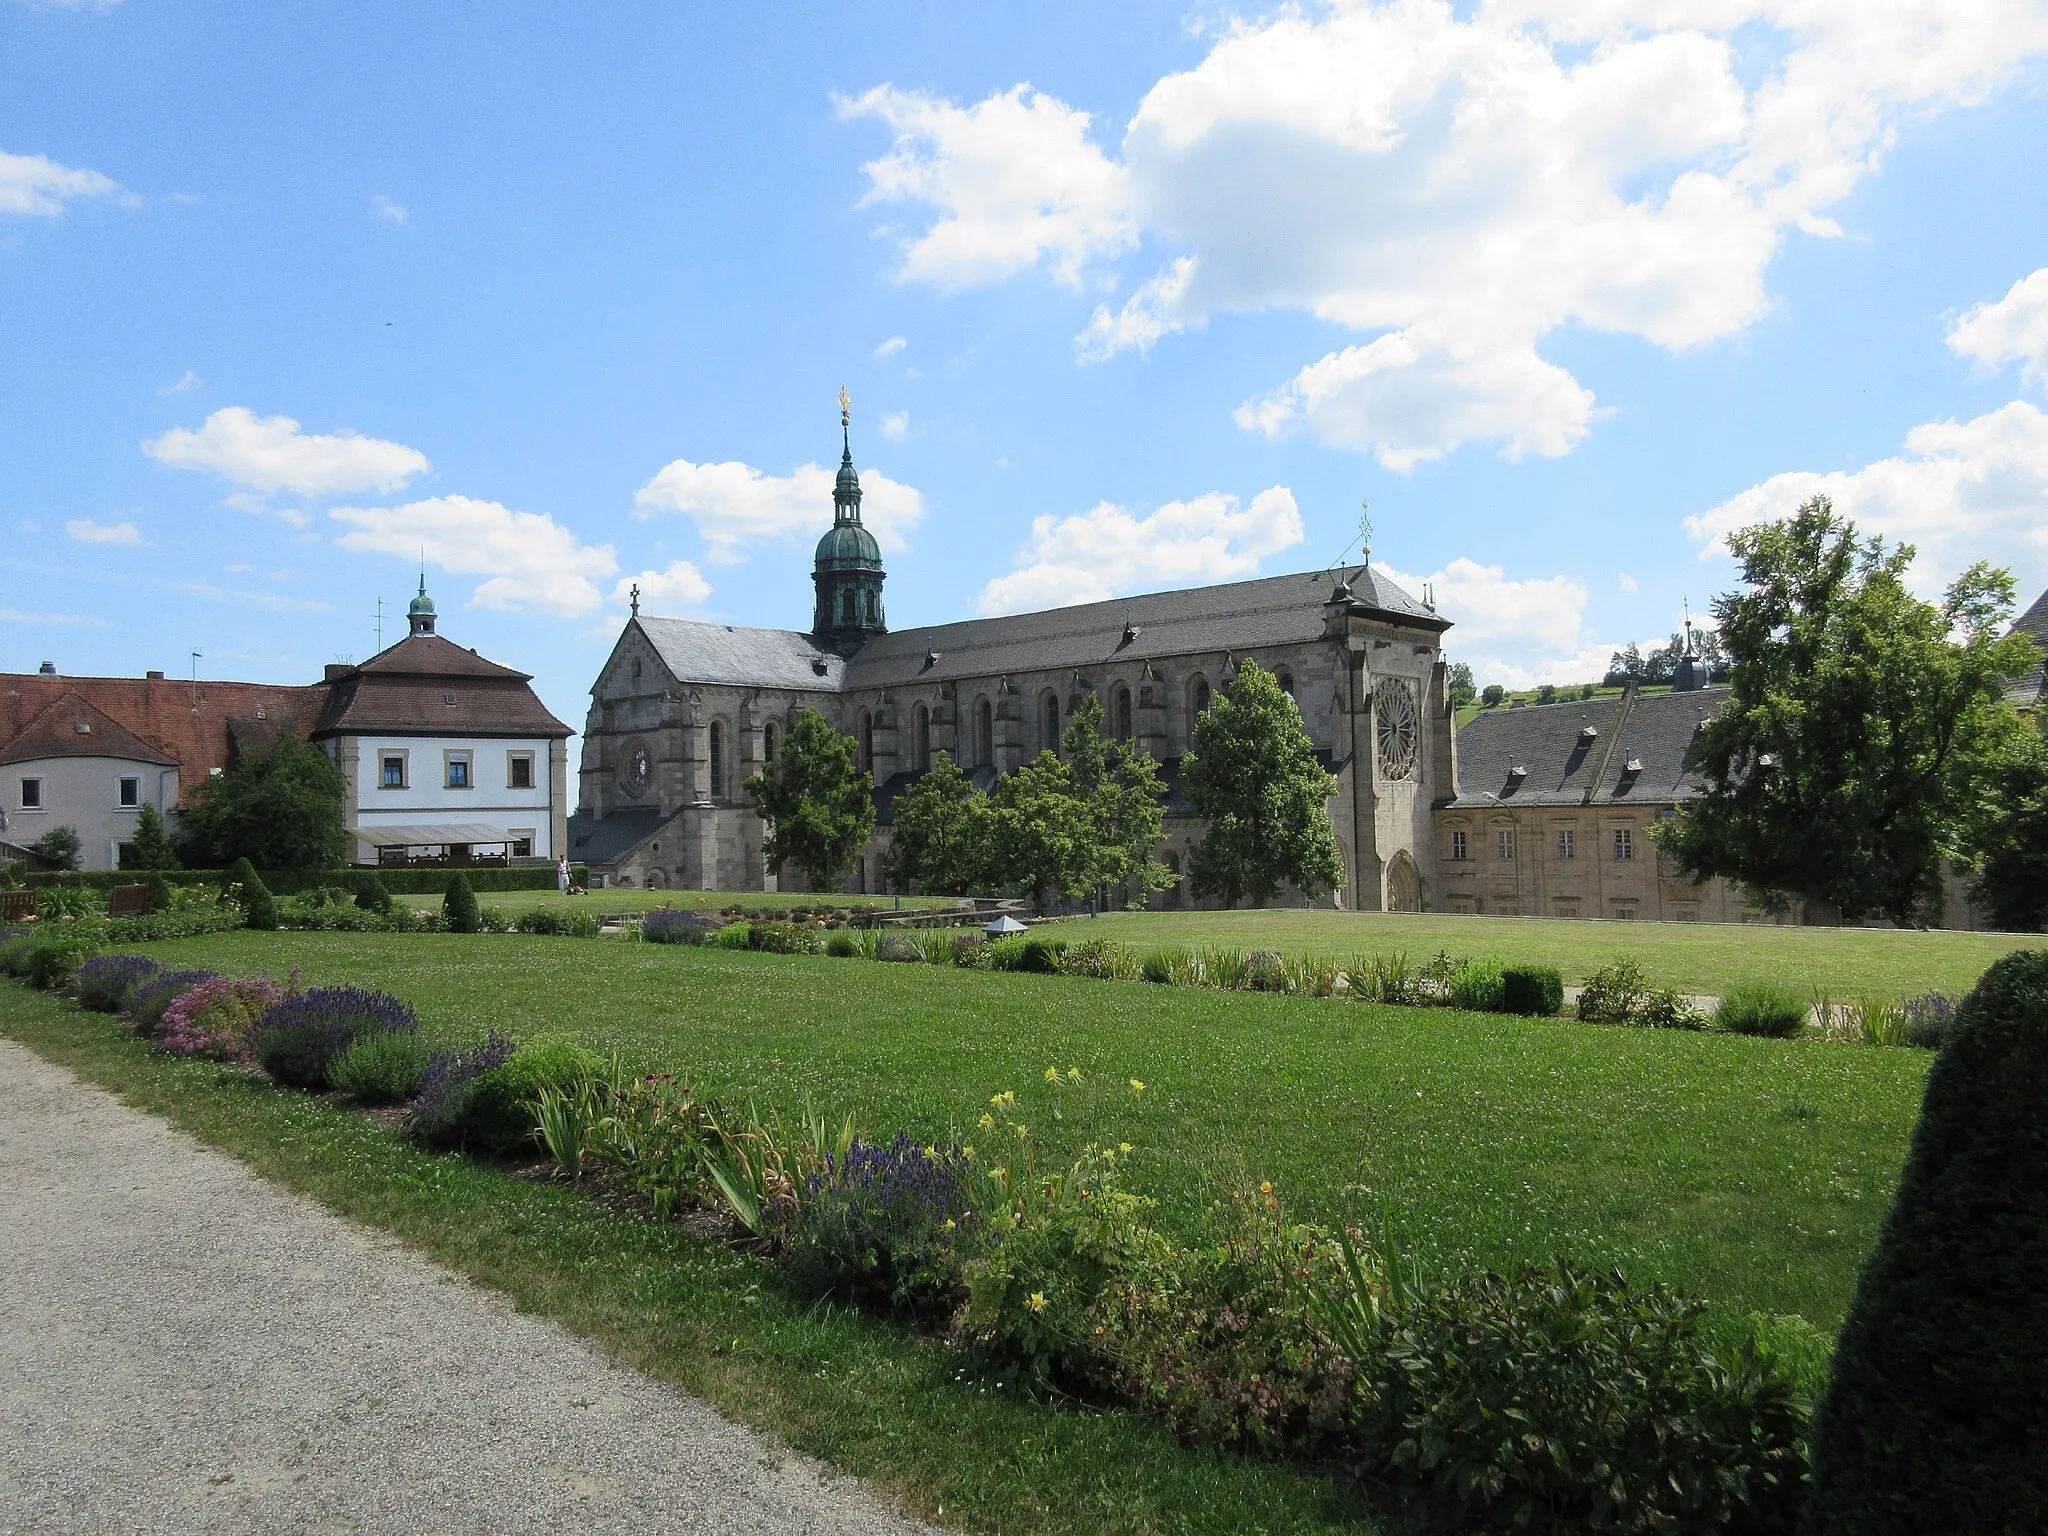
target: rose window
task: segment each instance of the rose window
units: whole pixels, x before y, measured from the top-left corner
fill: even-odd
[[[1407,780],[1414,774],[1419,750],[1420,726],[1415,685],[1410,679],[1384,678],[1375,685],[1373,695],[1378,767],[1382,778],[1391,781]]]

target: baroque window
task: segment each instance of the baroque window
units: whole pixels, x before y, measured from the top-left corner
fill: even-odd
[[[1560,860],[1572,860],[1575,856],[1575,832],[1571,829],[1559,829],[1556,833],[1556,857]]]
[[[1613,858],[1618,861],[1628,861],[1634,859],[1634,849],[1632,829],[1628,827],[1614,827],[1613,832]]]
[[[1454,829],[1450,834],[1450,858],[1454,861],[1464,861],[1469,857],[1466,831]]]
[[[1385,676],[1375,683],[1372,694],[1378,766],[1381,778],[1395,782],[1407,780],[1414,775],[1419,753],[1420,724],[1415,685],[1412,679]]]
[[[1514,846],[1514,833],[1512,829],[1501,829],[1496,832],[1496,861],[1512,861],[1515,855]]]

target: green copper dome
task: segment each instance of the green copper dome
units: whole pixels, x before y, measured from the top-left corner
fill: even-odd
[[[408,616],[432,615],[436,612],[434,602],[427,596],[422,575],[418,594],[408,605]]]
[[[839,522],[825,532],[816,547],[815,564],[820,569],[880,569],[881,553],[875,537],[858,522]]]

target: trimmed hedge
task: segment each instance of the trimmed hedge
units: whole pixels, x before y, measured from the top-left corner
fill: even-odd
[[[351,868],[323,871],[257,871],[267,890],[286,897],[311,889],[342,888],[358,894],[367,883],[377,883],[389,894],[445,896],[447,885],[456,874],[465,875],[474,891],[485,894],[532,890],[554,891],[557,887],[557,873],[553,865],[528,867],[443,869]],[[146,884],[158,876],[171,887],[218,886],[225,877],[225,870],[178,870],[164,871],[80,871],[31,873],[28,886],[75,886],[104,891],[118,885]],[[589,887],[588,865],[571,865],[572,884]]]
[[[1913,1531],[2011,1533],[2048,1531],[2048,1394],[2041,1357],[2048,1313],[2048,1117],[2048,951],[2009,954],[1991,967],[1964,1002],[1928,1077],[1923,1107],[1892,1206],[1840,1334],[1830,1385],[1815,1422],[1808,1529],[1815,1536],[1866,1536]]]
[[[1564,996],[1564,985],[1560,971],[1554,967],[1530,965],[1509,965],[1501,969],[1501,1011],[1526,1016],[1554,1016],[1562,1010]]]

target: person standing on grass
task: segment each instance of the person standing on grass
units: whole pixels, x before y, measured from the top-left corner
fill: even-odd
[[[570,869],[566,854],[558,856],[557,872],[558,894],[564,895],[568,894],[570,886]]]

